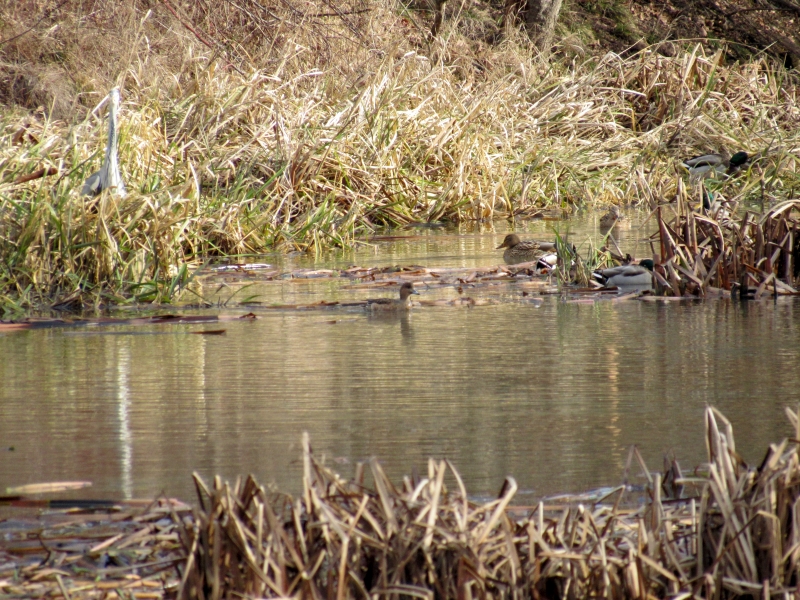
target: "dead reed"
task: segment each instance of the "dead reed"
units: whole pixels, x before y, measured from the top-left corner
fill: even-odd
[[[764,294],[781,295],[798,295],[797,280],[800,270],[800,201],[790,200],[779,203],[762,213],[747,209],[740,214],[731,203],[714,202],[709,209],[692,210],[687,202],[679,202],[675,205],[656,209],[654,214],[658,224],[658,230],[653,236],[654,253],[662,258],[654,273],[662,291],[676,296],[717,294],[722,290],[735,292],[736,297],[758,299]],[[674,211],[673,219],[665,219],[664,212]]]
[[[30,524],[20,520],[6,524],[0,546],[0,593],[11,597],[118,598],[363,598],[384,597],[449,598],[675,598],[794,597],[799,593],[800,543],[797,508],[800,503],[800,411],[786,410],[795,436],[770,446],[759,466],[750,469],[737,454],[731,424],[716,409],[708,408],[704,415],[708,463],[686,478],[675,461],[667,461],[664,474],[651,474],[639,456],[647,481],[643,505],[631,507],[627,484],[594,504],[513,506],[516,482],[507,477],[496,500],[484,503],[470,501],[459,474],[448,461],[429,461],[427,477],[404,478],[399,488],[389,481],[377,461],[358,465],[353,480],[345,481],[314,457],[307,436],[303,441],[303,494],[298,498],[266,491],[251,477],[232,486],[216,477],[211,488],[195,474],[199,505],[190,516],[187,507],[173,501],[155,503],[145,510],[106,510],[97,505],[85,512],[51,513]]]
[[[663,485],[661,476],[648,474],[647,503],[635,509],[624,509],[625,486],[598,505],[557,507],[541,504],[527,511],[511,506],[517,487],[512,477],[506,480],[496,500],[483,504],[470,501],[458,473],[448,461],[429,461],[427,476],[420,479],[405,478],[399,488],[389,481],[376,460],[358,467],[354,479],[346,482],[315,458],[305,437],[303,495],[299,499],[268,493],[251,477],[232,486],[216,478],[210,488],[195,475],[200,507],[194,524],[184,530],[183,542],[189,552],[178,596],[209,599],[247,597],[358,598],[362,597],[481,598],[679,598],[788,597],[799,592],[800,542],[796,511],[800,498],[799,413],[786,411],[799,436],[771,446],[758,469],[748,468],[736,453],[731,424],[711,407],[704,414],[709,461],[706,476],[683,477],[673,461]]]
[[[54,304],[75,308],[133,301],[167,302],[185,289],[193,268],[210,256],[262,253],[272,249],[320,250],[349,245],[376,229],[418,221],[491,219],[519,214],[543,206],[572,207],[609,204],[656,203],[675,194],[675,157],[703,151],[765,150],[760,171],[735,185],[745,199],[766,193],[774,200],[791,198],[797,182],[800,121],[797,75],[763,57],[746,64],[726,64],[724,50],[711,54],[691,44],[671,58],[648,49],[626,58],[612,53],[580,60],[566,48],[548,65],[527,46],[512,39],[491,46],[476,34],[481,25],[469,11],[445,23],[437,39],[429,41],[415,14],[391,0],[362,5],[354,1],[332,16],[327,2],[281,3],[271,13],[248,1],[218,9],[203,1],[179,10],[103,0],[58,21],[58,27],[24,29],[20,9],[5,8],[2,76],[29,91],[25,99],[50,98],[53,102],[37,111],[4,110],[0,118],[0,302],[7,311]],[[105,196],[88,200],[77,195],[84,180],[101,163],[105,134],[102,112],[86,111],[116,83],[122,90],[120,164],[130,194],[124,198]],[[58,56],[37,71],[26,70],[23,58]]]

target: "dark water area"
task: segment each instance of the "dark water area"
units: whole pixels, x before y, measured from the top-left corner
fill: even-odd
[[[161,493],[193,500],[192,471],[229,478],[249,473],[285,492],[300,490],[300,435],[308,430],[314,447],[343,475],[350,475],[356,463],[376,456],[394,481],[416,468],[425,473],[428,457],[449,458],[462,474],[469,493],[479,496],[496,494],[506,474],[516,477],[524,500],[620,483],[630,445],[637,444],[651,469],[660,469],[664,453],[674,453],[686,471],[705,459],[702,413],[706,405],[718,407],[733,423],[738,452],[748,461],[758,462],[769,444],[792,434],[782,411],[800,401],[800,305],[793,298],[744,303],[724,299],[684,302],[603,301],[570,303],[557,296],[543,296],[539,305],[524,300],[514,284],[464,292],[472,295],[491,294],[498,304],[468,308],[416,307],[406,315],[370,316],[359,308],[318,311],[275,311],[234,305],[243,296],[279,303],[357,299],[386,294],[383,290],[354,289],[346,279],[206,283],[208,294],[229,300],[227,308],[188,313],[258,314],[259,320],[226,322],[224,336],[188,335],[204,326],[169,325],[37,330],[0,334],[0,487],[55,480],[91,480],[94,486],[80,496],[123,498],[148,497]],[[504,228],[469,231],[411,231],[405,240],[385,239],[346,255],[279,258],[281,268],[405,264],[460,267],[497,265]],[[643,228],[635,227],[618,235],[622,248],[644,257]],[[600,240],[593,219],[573,222],[570,234],[576,243]],[[454,288],[428,289],[418,286],[423,299],[456,298]],[[534,222],[528,236],[547,240],[548,223]]]

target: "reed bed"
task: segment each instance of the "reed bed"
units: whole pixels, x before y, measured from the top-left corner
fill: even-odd
[[[303,440],[303,490],[300,497],[268,492],[251,477],[232,485],[215,478],[210,486],[195,474],[198,504],[194,510],[174,501],[160,501],[142,510],[97,503],[76,512],[53,511],[30,523],[20,520],[7,523],[0,547],[0,593],[16,597],[113,598],[349,598],[402,597],[425,598],[680,598],[797,597],[800,548],[797,507],[800,503],[800,410],[786,410],[794,437],[770,445],[758,467],[748,467],[737,453],[731,424],[718,410],[707,408],[704,417],[708,462],[686,477],[675,460],[666,460],[663,474],[651,473],[634,449],[646,480],[643,496],[626,484],[595,501],[543,501],[531,507],[513,505],[517,484],[508,476],[494,501],[471,501],[457,470],[447,461],[429,460],[427,476],[405,477],[398,487],[389,480],[376,460],[357,465],[353,479],[344,480],[313,455],[307,435]],[[15,504],[39,506],[42,501],[15,500]]]
[[[677,156],[708,151],[765,151],[760,172],[732,185],[744,200],[763,193],[776,200],[791,198],[797,183],[800,122],[797,74],[763,56],[744,64],[727,64],[724,49],[713,53],[691,43],[669,58],[649,48],[625,57],[614,53],[588,58],[572,39],[547,60],[514,36],[490,43],[480,34],[485,23],[476,5],[448,19],[436,39],[428,39],[424,17],[391,0],[343,3],[338,14],[326,2],[282,3],[268,14],[247,2],[217,10],[200,1],[184,15],[166,1],[158,10],[107,0],[93,4],[95,12],[51,30],[28,32],[3,46],[2,76],[53,101],[37,111],[3,110],[0,120],[0,303],[7,310],[53,305],[74,308],[137,301],[167,302],[185,290],[193,269],[210,256],[256,254],[272,250],[300,249],[314,252],[351,245],[377,229],[416,222],[482,220],[531,214],[546,206],[562,208],[658,202],[675,194]],[[85,198],[78,193],[85,178],[99,166],[105,141],[104,109],[90,110],[115,83],[122,88],[120,164],[129,196]],[[72,73],[55,93],[45,74],[30,82],[14,56],[31,56],[34,44],[53,51]],[[13,13],[5,22],[6,38],[17,32]]]
[[[513,507],[516,481],[507,477],[496,500],[482,504],[470,500],[457,470],[447,461],[429,461],[427,477],[405,478],[399,488],[389,481],[377,461],[358,466],[354,479],[345,481],[314,457],[305,437],[303,491],[300,498],[268,493],[251,477],[231,485],[216,478],[210,487],[195,475],[200,507],[193,525],[185,529],[183,542],[189,552],[178,595],[185,598],[284,597],[331,598],[392,597],[441,598],[658,598],[795,597],[800,556],[796,509],[800,495],[800,468],[796,438],[770,446],[759,468],[748,468],[736,453],[731,424],[712,407],[705,412],[705,429],[709,460],[706,476],[683,477],[673,460],[664,476],[647,474],[646,504],[636,508],[624,508],[625,486],[596,505]],[[797,412],[786,410],[793,427],[800,428]]]
[[[738,215],[729,203],[715,203],[707,210],[692,210],[688,203],[678,202],[674,217],[667,222],[660,207],[655,213],[659,230],[653,235],[656,254],[661,260],[654,273],[661,290],[675,296],[693,295],[703,296],[724,290],[734,292],[735,296],[744,299],[760,299],[764,294],[779,295],[798,295],[797,282],[800,268],[800,201],[792,200],[779,203],[762,213],[749,209]]]

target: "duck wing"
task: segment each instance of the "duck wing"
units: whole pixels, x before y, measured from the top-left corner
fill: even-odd
[[[638,265],[626,265],[620,268],[624,270],[622,270],[621,276],[625,278],[632,277],[636,277],[645,274],[649,275],[650,271],[646,268]]]
[[[541,268],[550,269],[556,266],[558,258],[557,254],[553,253],[543,255],[539,258],[537,264],[537,268]]]
[[[105,183],[107,179],[106,172],[106,167],[104,164],[100,171],[98,171],[90,175],[85,182],[81,190],[81,195],[86,196],[97,196],[107,187]]]
[[[645,267],[638,265],[622,265],[615,267],[606,269],[598,270],[593,273],[594,277],[606,286],[612,286],[641,285],[651,281],[652,274],[650,270]]]
[[[379,305],[391,305],[395,303],[395,300],[390,298],[377,298],[375,299],[367,299],[366,303],[368,306]]]
[[[596,271],[596,273],[607,279],[616,276],[633,276],[646,271],[646,269],[637,265],[623,265],[615,267],[609,268]]]
[[[695,169],[703,167],[713,168],[719,166],[724,166],[725,160],[720,154],[707,154],[684,160],[682,163],[687,169]]]
[[[540,244],[535,241],[523,241],[514,246],[514,250],[518,252],[534,252],[540,250]]]

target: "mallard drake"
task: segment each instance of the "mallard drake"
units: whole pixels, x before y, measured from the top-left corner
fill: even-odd
[[[366,308],[371,311],[408,310],[411,306],[410,296],[415,294],[417,295],[420,293],[414,289],[413,283],[409,282],[404,282],[400,288],[399,293],[399,299],[383,298],[367,300]]]
[[[721,174],[726,174],[730,175],[736,172],[746,165],[750,159],[749,155],[745,152],[741,151],[736,153],[728,159],[724,155],[718,154],[707,154],[691,158],[683,161],[682,166],[686,168],[692,177],[699,178],[704,178]]]
[[[629,290],[633,288],[646,289],[652,289],[654,261],[650,259],[643,259],[637,264],[631,264],[595,271],[594,275],[603,283],[606,288],[615,287],[622,289]]]
[[[555,244],[549,242],[525,241],[521,241],[517,234],[508,234],[501,245],[496,249],[506,248],[503,257],[506,264],[517,264],[527,262],[535,261],[542,255],[544,251],[550,251],[555,249]]]
[[[538,269],[543,269],[549,272],[557,265],[558,259],[558,255],[555,253],[549,253],[545,254],[538,259],[536,267]]]
[[[615,205],[612,205],[607,212],[600,217],[599,222],[601,230],[608,231],[612,229],[622,217],[619,207]]]

